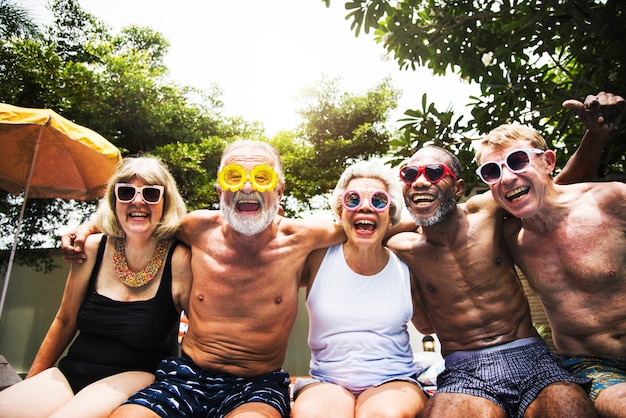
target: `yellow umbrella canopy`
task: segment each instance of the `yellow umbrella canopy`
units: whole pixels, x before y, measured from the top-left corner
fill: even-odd
[[[82,200],[94,199],[102,196],[108,181],[121,157],[120,151],[112,144],[94,131],[74,123],[48,109],[31,109],[0,103],[0,187],[16,195],[24,192],[24,198],[16,229],[13,246],[7,267],[0,304],[0,317],[4,305],[9,278],[17,245],[26,202],[28,198],[58,198]]]
[[[94,199],[101,196],[108,180],[121,158],[119,150],[112,144],[94,131],[71,122],[49,109],[34,109],[17,107],[7,104],[0,104],[0,187],[16,195],[20,194],[23,190],[27,191],[27,197],[50,198],[62,198],[84,200]]]

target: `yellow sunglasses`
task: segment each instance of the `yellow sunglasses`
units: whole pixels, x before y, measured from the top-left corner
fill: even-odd
[[[223,190],[229,190],[234,193],[242,188],[248,180],[254,189],[260,192],[271,191],[276,187],[278,180],[278,175],[273,168],[265,164],[255,166],[252,170],[248,171],[238,164],[230,164],[223,167],[218,173],[218,182]]]

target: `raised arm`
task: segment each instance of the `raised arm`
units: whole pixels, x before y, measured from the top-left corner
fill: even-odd
[[[584,103],[574,100],[568,100],[563,103],[564,107],[575,112],[587,129],[576,151],[568,161],[563,169],[555,178],[555,182],[562,184],[567,184],[590,180],[596,175],[604,147],[611,131],[617,127],[624,112],[625,102],[623,98],[611,93],[601,92],[596,95],[588,95]]]

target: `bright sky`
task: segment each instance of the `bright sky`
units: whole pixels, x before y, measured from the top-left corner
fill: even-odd
[[[433,77],[427,68],[416,71],[400,71],[396,62],[386,57],[384,47],[375,43],[371,35],[355,37],[345,16],[344,0],[332,0],[330,9],[319,0],[78,0],[84,9],[117,30],[131,24],[148,26],[162,33],[171,45],[166,61],[173,80],[181,84],[204,88],[215,82],[222,91],[226,114],[241,116],[250,121],[261,121],[271,136],[281,129],[293,129],[299,121],[296,111],[303,88],[316,85],[323,75],[341,78],[343,89],[356,94],[365,93],[386,76],[391,77],[393,86],[403,92],[393,122],[408,108],[421,108],[421,97],[424,92],[442,111],[450,105],[458,112],[467,112],[465,105],[470,94],[478,94],[478,88],[462,82],[455,76]],[[31,10],[36,20],[45,20],[47,13],[44,7],[48,0],[22,0],[19,4]]]

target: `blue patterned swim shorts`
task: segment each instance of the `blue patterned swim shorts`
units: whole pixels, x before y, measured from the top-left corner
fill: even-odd
[[[467,394],[491,400],[506,412],[507,416],[521,418],[529,406],[543,388],[555,382],[571,382],[581,385],[589,384],[590,379],[570,374],[560,366],[558,357],[550,351],[544,340],[540,338],[527,338],[485,349],[453,353],[446,357],[446,368],[437,377],[437,392],[458,393]]]
[[[236,408],[246,403],[259,402],[267,404],[278,410],[282,417],[289,417],[290,411],[289,388],[289,374],[283,371],[278,371],[251,378],[239,377],[228,374],[199,368],[185,353],[180,357],[167,358],[161,362],[156,373],[155,383],[131,396],[125,403],[141,405],[153,411],[162,417],[190,416],[197,417],[223,417]]]
[[[584,376],[593,379],[589,395],[594,403],[601,391],[606,388],[613,385],[626,382],[626,358],[593,356],[583,355],[572,357],[562,355],[561,358],[561,364],[568,371],[577,375]]]

